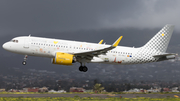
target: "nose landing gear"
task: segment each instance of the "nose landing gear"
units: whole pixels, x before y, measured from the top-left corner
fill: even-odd
[[[26,62],[28,55],[25,55],[24,60],[22,63],[24,65],[28,64]]]

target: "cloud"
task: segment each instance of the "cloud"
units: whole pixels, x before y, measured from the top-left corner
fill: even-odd
[[[176,29],[180,29],[179,21],[180,15],[179,11],[180,7],[180,0],[165,0],[167,1],[161,0],[110,0],[112,1],[106,0],[78,0],[74,1],[66,0],[55,0],[51,1],[47,0],[32,0],[28,1],[20,0],[11,1],[5,0],[0,0],[0,14],[1,12],[0,21],[0,35],[24,35],[40,33],[47,33],[67,31],[71,31],[83,29],[84,30],[96,29],[127,28],[136,28],[140,29],[145,28],[162,28],[166,24],[170,23],[176,25]]]
[[[180,12],[179,14],[180,5],[179,7],[180,1],[176,0],[165,0],[167,1],[161,0],[138,0],[137,6],[136,4],[135,7],[126,7],[125,11],[123,13],[121,12],[116,11],[115,14],[112,14],[107,17],[106,17],[101,21],[102,25],[103,25],[108,28],[108,27],[112,27],[119,28],[117,27],[126,28],[130,27],[137,28],[141,28],[139,29],[146,28],[160,28],[164,26],[166,24],[174,24],[179,30],[180,24],[179,25]],[[122,14],[126,16],[127,17],[122,17],[121,18]],[[114,18],[113,20],[112,22],[112,18]],[[135,8],[136,6],[137,8],[137,9]],[[113,17],[116,16],[116,18]],[[127,10],[128,9],[130,10]],[[126,12],[128,13],[125,13]]]

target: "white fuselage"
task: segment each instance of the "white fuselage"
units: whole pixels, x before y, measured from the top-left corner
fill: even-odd
[[[118,46],[119,43],[122,38],[122,36],[121,36],[111,45],[109,45],[101,44],[103,40],[101,40],[98,44],[96,43],[92,43],[75,41],[63,40],[47,38],[24,36],[14,38],[10,41],[3,44],[3,48],[8,51],[16,53],[25,55],[24,60],[21,64],[26,65],[26,62],[28,55],[33,56],[46,57],[51,58],[51,60],[53,64],[66,65],[71,65],[75,62],[79,62],[80,64],[79,71],[85,72],[89,69],[86,67],[86,63],[99,63],[120,64],[139,64],[153,62],[161,61],[171,59],[175,59],[175,56],[176,57],[174,53],[166,53],[167,48],[173,32],[175,26],[167,24],[152,38],[143,46],[139,48],[127,47]]]
[[[3,48],[11,52],[26,55],[43,57],[54,58],[56,52],[62,52],[72,54],[79,52],[86,52],[104,48],[108,47],[111,45],[100,44],[83,42],[73,41],[63,40],[46,38],[36,37],[29,37],[24,36],[20,37],[17,37],[12,39],[13,41],[8,42],[3,45]],[[139,55],[138,51],[142,49],[140,48],[136,48],[117,46],[117,47],[113,49],[108,51],[106,54],[99,55],[96,57],[92,57],[94,58],[90,61],[85,61],[88,62],[108,63],[119,64],[131,64],[142,63],[153,62],[157,60],[151,55],[155,55],[153,53],[147,54],[151,56],[144,58],[145,54],[141,53]],[[140,60],[144,59],[143,60],[143,61]],[[17,43],[16,41],[17,39]]]

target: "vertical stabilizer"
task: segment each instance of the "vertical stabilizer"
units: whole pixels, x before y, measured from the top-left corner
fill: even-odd
[[[174,29],[174,25],[168,25],[170,24],[166,25],[151,39],[150,40],[150,41],[145,44],[142,48],[146,49],[147,50],[155,50],[161,53],[165,53],[166,51],[170,40]]]

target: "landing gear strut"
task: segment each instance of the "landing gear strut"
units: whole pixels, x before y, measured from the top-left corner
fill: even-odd
[[[28,55],[25,55],[24,60],[22,63],[24,65],[26,65],[26,62]]]
[[[89,69],[85,66],[86,65],[82,66],[82,62],[80,68],[79,66],[79,71],[83,72],[87,72],[88,70]]]

